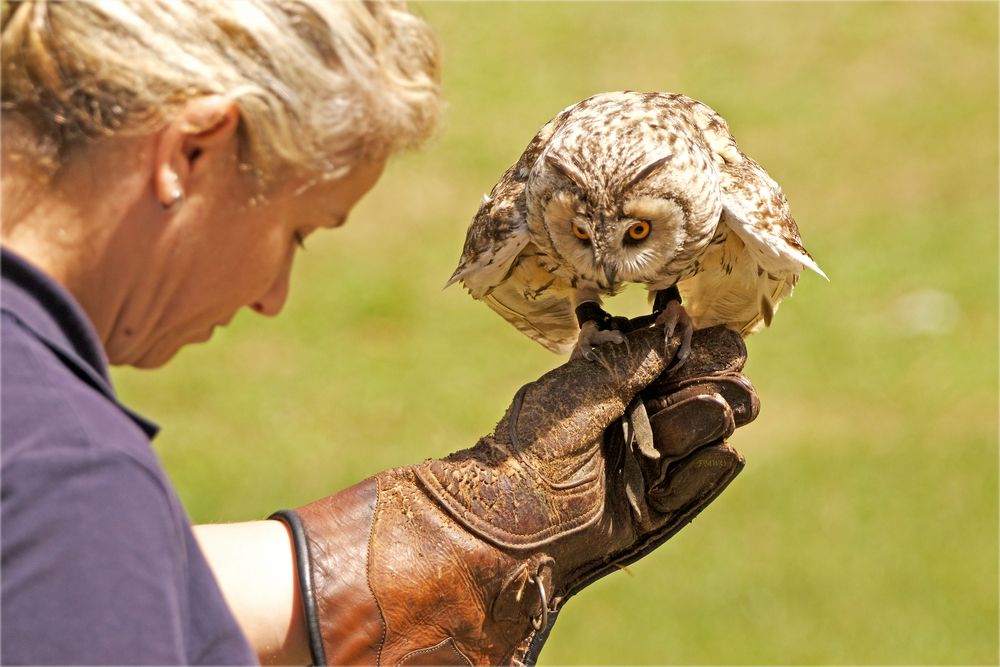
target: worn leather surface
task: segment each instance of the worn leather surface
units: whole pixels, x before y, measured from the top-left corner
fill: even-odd
[[[740,374],[746,351],[737,335],[719,328],[696,333],[690,358],[680,369],[661,376],[676,348],[656,327],[629,333],[629,345],[602,347],[602,363],[577,360],[555,369],[527,387],[490,436],[446,458],[384,472],[348,490],[299,509],[309,540],[314,582],[327,660],[332,664],[522,664],[536,657],[548,624],[567,599],[593,581],[648,553],[683,527],[724,489],[743,467],[743,458],[723,441],[740,425],[754,418],[759,408],[751,384]],[[656,453],[638,454],[616,421],[642,389]],[[629,501],[625,486],[643,491]]]
[[[345,490],[296,509],[307,531],[310,571],[327,662],[331,664],[354,665],[372,664],[382,644],[385,632],[384,620],[368,581],[369,544],[377,500],[377,483],[373,478]]]

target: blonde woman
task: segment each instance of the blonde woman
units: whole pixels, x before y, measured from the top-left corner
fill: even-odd
[[[303,0],[111,0],[98,2],[3,2],[2,35],[2,568],[2,663],[13,664],[489,663],[533,661],[563,602],[589,582],[659,545],[716,496],[741,467],[741,458],[721,440],[757,413],[752,387],[738,374],[743,354],[738,340],[719,332],[696,341],[703,353],[649,397],[656,444],[673,466],[636,458],[628,443],[603,434],[639,391],[659,376],[674,351],[657,334],[640,330],[599,364],[570,363],[520,391],[495,433],[450,458],[377,474],[359,485],[268,521],[193,528],[149,445],[158,427],[119,403],[107,375],[108,363],[159,368],[186,344],[205,340],[244,306],[269,317],[282,311],[297,246],[311,233],[341,225],[396,151],[418,145],[434,128],[440,105],[438,46],[427,26],[398,3]]]

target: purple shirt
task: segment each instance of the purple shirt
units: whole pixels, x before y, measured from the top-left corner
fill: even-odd
[[[149,444],[158,428],[119,403],[110,384],[105,356],[89,321],[68,292],[22,258],[3,249],[0,300],[0,487],[2,491],[2,587],[0,591],[0,661],[5,664],[256,664],[257,660],[226,604],[194,536],[189,520]]]

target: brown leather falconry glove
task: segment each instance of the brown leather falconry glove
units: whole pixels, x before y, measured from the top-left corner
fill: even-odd
[[[441,459],[387,471],[339,493],[291,511],[275,514],[293,529],[314,663],[319,664],[533,664],[562,603],[589,583],[645,555],[684,526],[723,490],[744,465],[742,457],[722,441],[739,425],[756,417],[757,403],[751,384],[740,374],[746,352],[738,335],[718,328],[696,333],[690,359],[679,369],[659,378],[676,350],[676,340],[665,346],[661,326],[629,333],[627,344],[601,346],[602,361],[571,360],[521,390],[494,432],[472,447]],[[618,421],[642,390],[649,422]]]

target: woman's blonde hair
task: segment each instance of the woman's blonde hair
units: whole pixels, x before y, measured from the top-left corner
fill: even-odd
[[[334,178],[346,173],[361,159],[381,157],[423,141],[435,127],[440,107],[439,55],[436,40],[425,22],[410,13],[402,2],[333,0],[99,0],[62,2],[32,1],[2,3],[2,108],[5,115],[29,122],[34,136],[13,141],[36,163],[55,173],[71,152],[101,137],[155,131],[189,98],[216,93],[232,98],[240,111],[246,161],[264,177],[283,165]],[[14,137],[4,131],[8,146]]]

